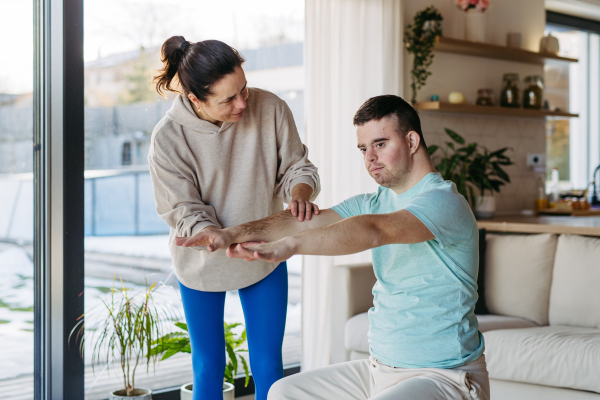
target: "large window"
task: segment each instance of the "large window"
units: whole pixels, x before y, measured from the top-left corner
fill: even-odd
[[[168,227],[156,214],[147,161],[148,148],[153,128],[171,106],[172,97],[164,99],[158,96],[151,83],[153,74],[160,66],[160,46],[169,36],[180,35],[191,41],[219,39],[238,49],[247,60],[244,65],[249,85],[272,91],[286,101],[292,110],[300,135],[304,139],[303,93],[304,84],[303,63],[304,7],[303,0],[223,1],[163,1],[85,0],[84,43],[85,71],[85,302],[87,325],[91,322],[102,308],[101,299],[113,284],[115,276],[122,279],[128,287],[139,289],[157,281],[161,286],[157,304],[174,307],[180,318],[184,318],[168,248]],[[301,259],[296,257],[289,261],[289,293],[288,315],[284,345],[284,364],[289,365],[300,362],[300,289]],[[136,376],[136,386],[154,389],[176,386],[192,380],[190,356],[182,354],[160,363],[156,370],[140,368]],[[92,343],[86,343],[85,393],[87,399],[104,399],[108,390],[122,387],[116,364],[109,375],[102,367],[91,370]],[[225,320],[229,322],[245,322],[236,290],[227,293]]]
[[[551,179],[552,168],[558,168],[561,189],[586,189],[594,178],[593,171],[600,163],[600,74],[600,22],[590,21],[549,12],[546,33],[550,33],[559,39],[560,47],[560,55],[579,59],[579,63],[568,63],[546,64],[545,69],[546,88],[545,94],[551,108],[558,108],[580,114],[579,118],[563,119],[549,119],[547,123],[547,158],[548,180]]]
[[[19,2],[0,0],[0,12],[3,16],[3,21],[0,25],[0,46],[4,55],[3,61],[0,65],[0,276],[0,343],[0,392],[3,399],[33,398],[34,341],[33,220],[33,107],[32,102],[33,80],[33,2]]]

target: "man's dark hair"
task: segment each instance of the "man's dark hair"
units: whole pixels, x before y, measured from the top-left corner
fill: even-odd
[[[385,117],[392,116],[396,116],[398,133],[405,136],[409,131],[414,131],[418,133],[420,137],[420,142],[427,151],[427,147],[424,140],[421,128],[420,119],[417,113],[411,105],[399,96],[391,95],[383,95],[370,98],[362,105],[354,116],[353,123],[356,126],[361,126],[372,120],[379,120]]]

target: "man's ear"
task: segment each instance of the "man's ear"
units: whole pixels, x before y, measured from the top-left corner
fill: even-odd
[[[415,153],[417,150],[420,144],[420,136],[417,132],[413,131],[409,131],[407,135],[408,142],[411,155]]]

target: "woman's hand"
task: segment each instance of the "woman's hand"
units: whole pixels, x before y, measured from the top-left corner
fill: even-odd
[[[308,201],[303,200],[299,199],[300,200],[292,200],[288,205],[288,210],[291,210],[293,216],[298,217],[299,221],[309,220],[312,218],[312,214],[318,215],[320,210],[317,205]]]
[[[224,249],[229,247],[232,242],[232,237],[226,229],[221,229],[214,226],[208,226],[200,231],[200,232],[189,238],[185,237],[175,237],[175,244],[178,246],[188,247],[199,246],[205,246],[208,251],[212,252],[218,249]]]
[[[280,263],[288,259],[295,254],[295,247],[293,238],[287,237],[277,241],[268,243],[264,242],[248,242],[241,244],[234,244],[229,247],[227,251],[228,258],[242,258],[247,261],[262,260],[274,263]]]
[[[288,205],[287,209],[291,210],[293,216],[298,217],[299,222],[312,219],[312,214],[319,215],[319,209],[317,205],[309,201],[313,193],[313,189],[310,185],[303,183],[299,183],[292,188],[292,201]]]

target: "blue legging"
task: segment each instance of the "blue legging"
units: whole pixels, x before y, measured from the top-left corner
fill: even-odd
[[[268,392],[272,384],[283,377],[282,348],[287,308],[288,284],[287,265],[284,261],[272,273],[262,280],[248,287],[238,290],[244,314],[248,345],[250,366],[255,381],[255,400],[266,400]],[[193,371],[193,400],[222,400],[223,380],[226,360],[223,321],[226,292],[205,292],[191,289],[179,283],[181,295],[191,343]]]

